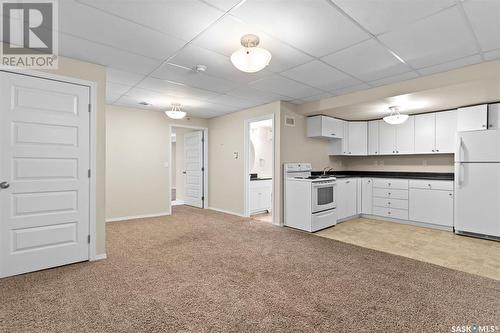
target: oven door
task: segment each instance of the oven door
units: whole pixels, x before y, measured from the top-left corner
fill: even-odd
[[[316,183],[312,182],[312,213],[324,211],[330,209],[336,208],[336,183]]]

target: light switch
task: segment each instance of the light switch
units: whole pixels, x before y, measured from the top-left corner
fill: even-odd
[[[169,162],[164,162],[164,167],[167,168],[169,167]]]

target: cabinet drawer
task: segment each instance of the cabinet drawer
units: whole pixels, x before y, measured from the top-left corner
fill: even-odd
[[[404,179],[377,179],[376,177],[373,181],[373,186],[377,188],[381,188],[400,189],[408,189],[408,180]]]
[[[376,197],[386,198],[403,199],[408,199],[408,190],[387,189],[379,188],[374,188],[373,191],[373,196]]]
[[[453,181],[447,181],[427,180],[410,180],[409,183],[410,188],[422,189],[441,190],[449,191],[453,191],[454,185]]]
[[[374,197],[373,205],[375,206],[389,208],[403,209],[407,210],[408,208],[408,200],[401,199],[385,198],[376,197],[375,199]]]
[[[373,207],[373,215],[374,215],[393,218],[404,220],[408,220],[408,210],[390,208],[378,207]]]

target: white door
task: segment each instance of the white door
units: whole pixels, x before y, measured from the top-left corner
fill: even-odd
[[[488,106],[485,104],[479,105],[461,108],[458,109],[457,118],[457,131],[483,130],[487,129]]]
[[[396,125],[392,125],[397,128],[396,131],[396,153],[401,154],[413,154],[415,151],[415,137],[414,116],[410,116],[407,121],[402,124]]]
[[[458,179],[455,182],[455,230],[493,236],[500,237],[500,163],[457,163],[455,166],[455,173]]]
[[[184,200],[185,204],[201,208],[203,208],[204,197],[203,196],[204,185],[203,148],[203,131],[195,131],[190,133],[186,133],[184,137],[185,167],[185,198]]]
[[[493,162],[500,163],[500,130],[488,130],[486,131],[480,130],[478,131],[473,131],[461,132],[457,134],[457,151],[455,154],[455,162]]]
[[[86,260],[89,258],[89,159],[90,155],[89,140],[89,87],[45,79],[10,73],[0,72],[0,182],[4,183],[0,191],[0,277],[9,276]]]
[[[391,154],[396,154],[396,126],[389,124],[382,120],[379,120],[379,144],[380,154],[386,155]]]
[[[368,133],[367,126],[367,122],[358,121],[354,122],[348,122],[348,155],[362,155],[367,156],[367,151],[368,139],[367,137]]]
[[[369,121],[368,124],[368,155],[378,155],[379,153],[379,122],[377,121]]]
[[[488,105],[488,129],[500,129],[500,103],[494,103],[496,104],[492,104]]]
[[[373,184],[372,179],[366,178],[362,178],[361,180],[362,184],[361,189],[361,193],[362,197],[361,202],[361,213],[364,214],[372,214],[373,191]]]
[[[409,220],[451,227],[453,226],[453,218],[454,200],[452,191],[421,189],[409,189]]]
[[[427,113],[429,114],[416,115],[414,119],[415,121],[415,153],[434,153],[435,151],[436,117],[436,113]]]
[[[457,128],[457,110],[452,110],[450,111],[438,112],[435,114],[436,118],[436,143],[435,148],[438,153],[455,153],[455,143]]]

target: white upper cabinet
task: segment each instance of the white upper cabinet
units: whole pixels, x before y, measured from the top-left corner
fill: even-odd
[[[426,153],[435,152],[436,130],[436,113],[428,113],[428,114],[415,115],[415,153]]]
[[[379,122],[376,120],[372,121],[368,121],[368,155],[378,155],[379,153]]]
[[[415,151],[415,133],[414,120],[414,116],[410,116],[407,121],[402,124],[395,125],[396,129],[396,154],[413,154]]]
[[[492,104],[488,105],[488,129],[500,129],[500,103],[494,103],[496,104]]]
[[[487,129],[488,108],[487,104],[482,104],[484,105],[479,105],[461,108],[458,108],[457,123],[457,131],[485,130]]]
[[[436,136],[435,153],[454,153],[455,149],[455,140],[457,129],[457,111],[455,110],[440,112],[435,113],[436,117]]]
[[[368,139],[367,137],[368,133],[367,126],[367,122],[359,121],[354,122],[348,122],[348,126],[347,145],[348,149],[347,150],[347,155],[367,155],[368,151]]]
[[[344,121],[335,118],[324,116],[314,116],[307,118],[307,136],[310,137],[338,138],[344,138]]]
[[[379,150],[381,155],[396,154],[396,127],[393,125],[391,125],[382,120],[379,120]]]

